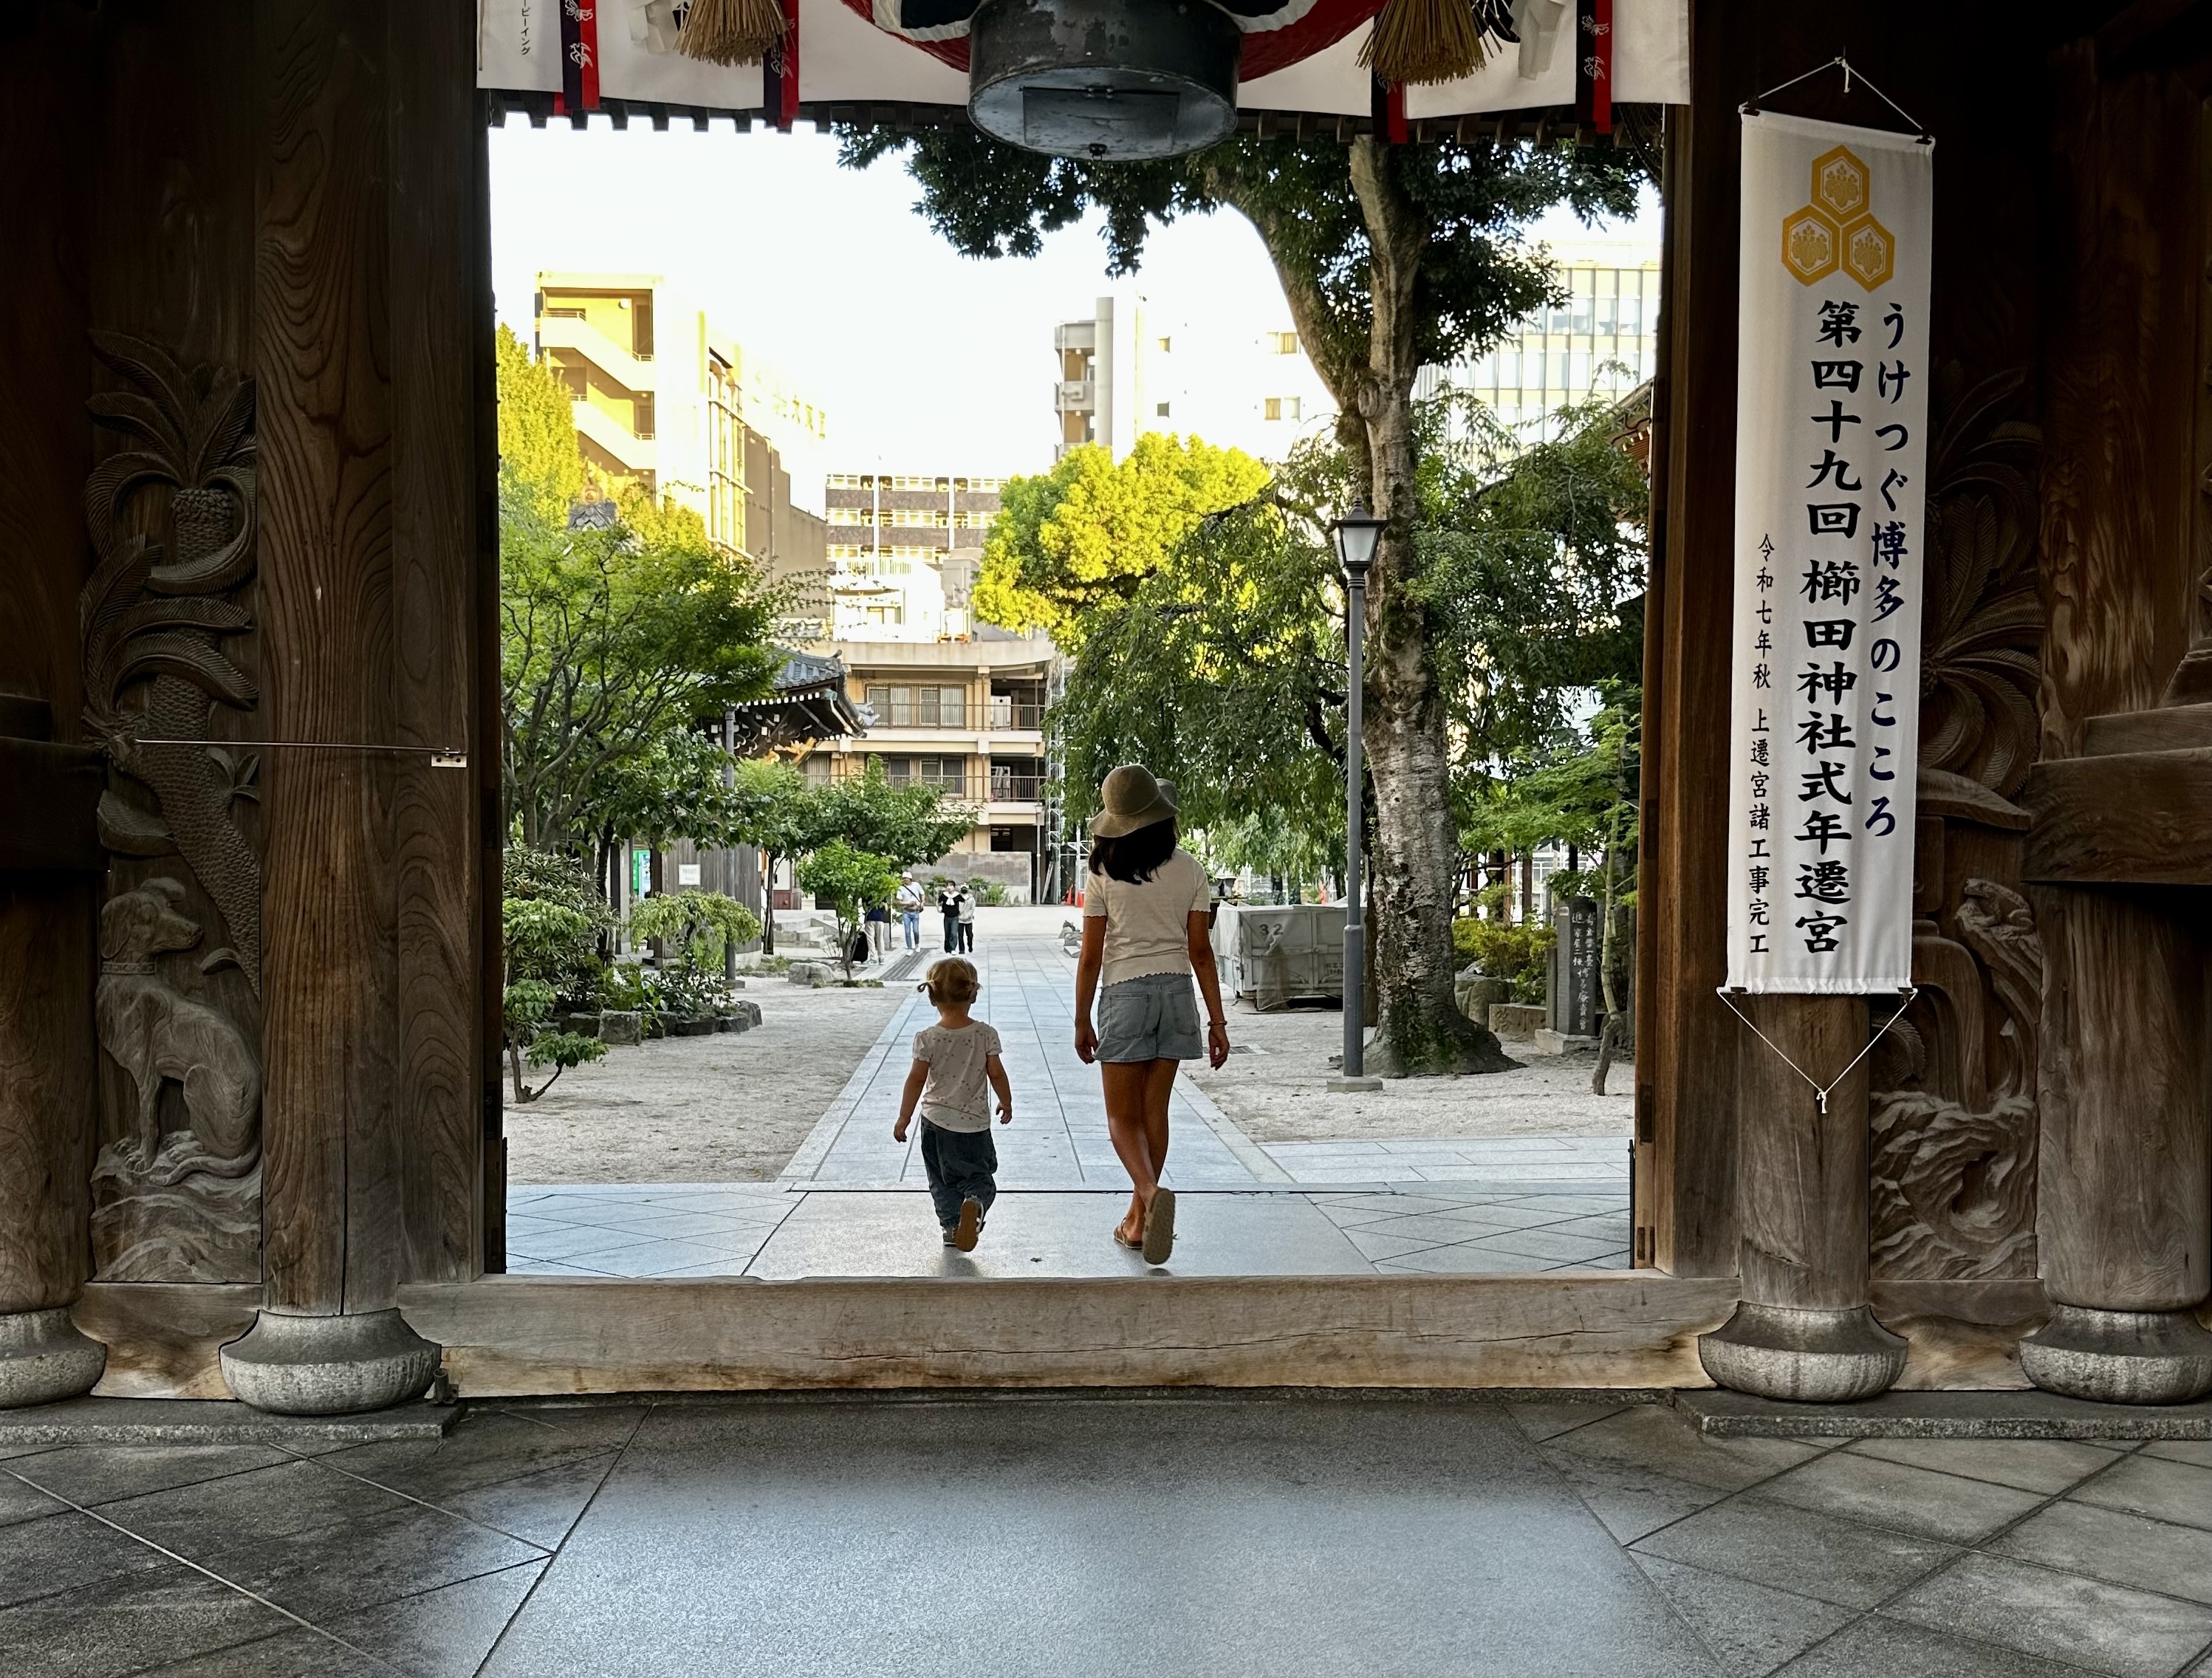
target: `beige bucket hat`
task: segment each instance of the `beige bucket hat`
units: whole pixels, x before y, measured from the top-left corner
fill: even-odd
[[[1091,832],[1096,838],[1116,838],[1142,828],[1174,818],[1177,813],[1173,782],[1159,780],[1140,764],[1118,766],[1106,776],[1100,788],[1102,812],[1091,823]]]

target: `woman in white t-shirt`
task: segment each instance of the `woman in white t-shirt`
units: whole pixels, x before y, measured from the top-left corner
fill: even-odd
[[[1168,1111],[1177,1064],[1203,1055],[1217,1068],[1231,1050],[1210,940],[1211,885],[1197,860],[1178,848],[1173,787],[1139,765],[1114,769],[1101,787],[1102,813],[1094,819],[1077,982],[1075,1048],[1082,1061],[1101,1062],[1109,1137],[1134,1186],[1132,1201],[1115,1237],[1153,1264],[1164,1263],[1173,1249],[1176,1195],[1158,1182],[1169,1146]],[[1204,996],[1208,1026],[1202,1042],[1193,976]]]

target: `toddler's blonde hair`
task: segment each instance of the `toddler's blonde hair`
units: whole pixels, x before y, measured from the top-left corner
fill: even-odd
[[[929,970],[927,980],[917,988],[926,992],[933,1006],[972,1004],[981,991],[977,970],[972,963],[960,957],[951,957],[934,963]]]

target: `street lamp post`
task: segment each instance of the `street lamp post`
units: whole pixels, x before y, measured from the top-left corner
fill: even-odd
[[[1346,753],[1346,920],[1344,933],[1344,1046],[1340,1073],[1334,1086],[1340,1090],[1379,1089],[1379,1081],[1364,1075],[1365,942],[1362,897],[1364,635],[1365,582],[1384,524],[1357,502],[1334,526],[1334,535],[1346,582],[1347,616],[1347,697]]]

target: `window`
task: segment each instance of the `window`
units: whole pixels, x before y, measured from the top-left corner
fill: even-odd
[[[1283,416],[1283,402],[1281,398],[1270,397],[1263,399],[1263,418],[1267,421],[1279,421]]]
[[[1162,337],[1158,339],[1158,347],[1163,352],[1171,353],[1172,348],[1171,338],[1168,337]]]
[[[868,684],[866,699],[882,726],[962,727],[966,722],[965,689],[957,685]]]
[[[1268,348],[1275,354],[1293,355],[1299,352],[1299,341],[1297,332],[1293,331],[1273,331],[1265,335]]]
[[[1170,404],[1167,402],[1161,402],[1156,404],[1156,416],[1164,418],[1169,417],[1170,414]]]
[[[1271,397],[1264,399],[1263,416],[1267,421],[1299,420],[1302,416],[1302,397]]]

